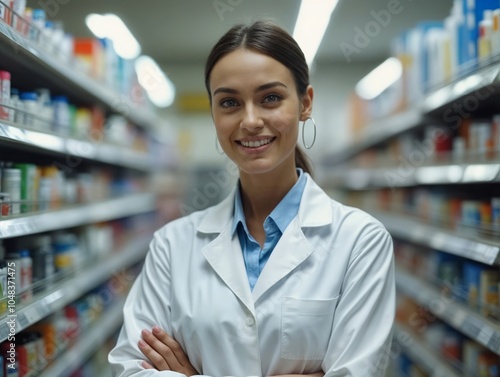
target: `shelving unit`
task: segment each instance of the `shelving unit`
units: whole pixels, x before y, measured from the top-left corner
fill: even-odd
[[[19,332],[30,326],[74,301],[94,287],[109,279],[124,269],[141,261],[147,253],[148,247],[151,237],[144,237],[133,242],[122,250],[112,253],[103,260],[93,261],[85,267],[78,270],[72,278],[65,279],[51,287],[45,292],[34,298],[32,302],[26,305],[19,305],[15,313],[16,327],[16,332]],[[0,342],[6,340],[9,334],[9,317],[4,317],[0,322]]]
[[[121,94],[114,92],[88,75],[76,69],[70,64],[66,64],[59,59],[44,51],[33,42],[14,31],[11,27],[0,21],[0,51],[2,58],[10,63],[19,65],[23,68],[60,86],[64,86],[64,90],[69,94],[86,102],[98,103],[115,112],[122,114],[135,123],[147,127],[154,127],[158,120],[157,116],[151,111],[138,106]]]
[[[14,144],[19,148],[24,146],[34,148],[41,152],[46,151],[54,153],[64,153],[69,155],[94,161],[107,163],[127,168],[148,172],[166,165],[152,160],[149,155],[119,146],[109,144],[102,142],[96,143],[88,141],[62,137],[55,134],[26,129],[2,120],[0,123],[0,142],[11,145]]]
[[[1,69],[11,72],[20,87],[48,87],[51,92],[65,95],[73,105],[95,110],[99,117],[115,115],[120,115],[139,128],[139,132],[154,136],[156,127],[162,122],[153,109],[141,103],[131,95],[124,95],[113,90],[88,74],[75,61],[56,56],[41,45],[25,37],[0,20],[0,43]],[[172,167],[172,161],[161,161],[149,151],[140,152],[133,148],[108,142],[63,135],[28,127],[5,120],[0,120],[0,147],[4,152],[0,159],[15,162],[45,164],[50,165],[51,161],[61,161],[68,157],[84,160],[84,164],[73,169],[73,174],[88,173],[89,168],[106,166],[106,175],[111,165],[117,173],[109,173],[109,179],[121,180],[123,175],[142,183],[160,170]],[[101,284],[122,274],[127,269],[140,263],[146,254],[153,234],[141,224],[139,236],[128,242],[126,246],[102,257],[84,261],[67,273],[55,273],[52,282],[39,291],[34,288],[33,299],[16,304],[14,317],[3,316],[0,320],[0,343],[8,338],[10,328],[7,322],[13,317],[16,323],[15,330],[17,334],[70,304]],[[151,192],[139,192],[104,200],[64,206],[54,209],[0,218],[0,240],[19,237],[89,225],[154,213],[157,209],[156,195]],[[120,297],[102,316],[88,328],[70,349],[60,354],[55,361],[42,372],[41,377],[67,377],[76,370],[117,331],[121,324],[124,299]],[[117,229],[129,226],[129,221],[117,224]],[[139,141],[145,144],[155,137],[145,137]],[[37,119],[38,114],[27,114]]]
[[[434,225],[424,223],[411,217],[378,211],[369,210],[370,214],[382,222],[389,232],[395,237],[435,249],[441,250],[459,256],[490,265],[500,265],[500,243],[480,238],[468,237],[462,233],[439,228]]]
[[[102,318],[98,320],[87,330],[85,330],[85,336],[78,341],[59,357],[47,368],[38,377],[64,377],[70,375],[79,367],[104,344],[106,340],[114,334],[118,330],[123,318],[122,310],[126,299],[119,299],[105,314]]]
[[[439,163],[434,165],[416,166],[407,171],[402,174],[400,167],[368,168],[362,168],[345,166],[334,171],[329,178],[330,183],[336,186],[351,190],[363,190],[377,188],[408,187],[419,185],[447,185],[473,183],[483,183],[500,182],[500,164],[497,162],[474,163],[468,164],[461,162],[450,162],[445,164]]]
[[[456,297],[451,297],[433,286],[403,270],[399,269],[396,272],[396,280],[397,288],[423,306],[427,307],[429,311],[464,334],[475,340],[500,356],[500,326],[488,319],[475,312],[463,304],[457,301]]]
[[[0,221],[0,239],[21,236],[93,223],[126,217],[144,213],[152,212],[155,208],[155,198],[153,194],[149,193],[127,195],[120,198],[107,200],[100,202],[76,206],[59,210],[55,210],[38,214],[21,216]]]
[[[444,107],[450,105],[479,90],[487,88],[491,89],[487,97],[483,102],[486,103],[488,99],[493,102],[500,94],[497,86],[500,82],[500,65],[498,61],[494,61],[487,66],[481,68],[435,90],[427,95],[420,103],[414,104],[405,111],[367,124],[364,131],[356,136],[356,140],[339,149],[323,160],[324,167],[334,167],[345,161],[353,158],[360,153],[402,133],[415,129],[436,120],[443,122],[441,115]]]
[[[402,113],[394,115],[388,118],[373,122],[366,126],[366,131],[356,137],[356,140],[327,157],[324,162],[324,166],[333,166],[352,158],[361,152],[382,142],[390,138],[419,126],[423,121],[422,112],[418,109],[411,109]]]
[[[399,342],[397,343],[402,349],[404,353],[420,366],[428,373],[430,377],[460,377],[460,374],[437,356],[434,351],[430,349],[419,339],[412,334],[412,330],[402,324],[396,323],[394,327],[394,339],[405,339],[405,343]]]
[[[498,111],[500,96],[500,62],[498,56],[480,67],[463,74],[458,78],[431,91],[419,103],[411,103],[405,111],[367,124],[362,132],[354,140],[325,158],[322,165],[328,173],[322,183],[329,189],[334,189],[339,196],[346,192],[353,192],[352,198],[358,203],[365,203],[368,207],[362,209],[381,221],[394,238],[431,249],[440,251],[483,264],[493,270],[500,266],[500,239],[494,235],[495,224],[469,226],[459,223],[453,229],[402,213],[382,211],[375,201],[379,198],[392,198],[390,190],[399,189],[393,197],[405,202],[416,191],[411,188],[423,188],[420,193],[442,192],[445,197],[457,186],[457,201],[488,202],[500,181],[500,155],[497,150],[483,150],[475,152],[464,146],[464,153],[433,155],[420,151],[423,157],[415,163],[403,164],[397,153],[397,147],[410,148],[410,144],[391,143],[395,138],[403,135],[410,136],[403,141],[411,144],[426,136],[424,126],[434,126],[451,130],[453,136],[460,133],[459,123],[453,123],[459,116],[453,111],[467,103],[475,105],[464,119],[480,120],[491,119]],[[447,290],[440,289],[431,283],[413,275],[400,266],[396,266],[396,277],[397,291],[410,298],[449,325],[494,353],[500,356],[500,323],[481,315]],[[410,337],[410,346],[401,345],[410,359],[431,376],[459,376],[464,374],[443,360],[416,337]],[[394,340],[401,334],[408,335],[412,332],[400,324],[396,324]],[[482,184],[488,188],[488,197],[481,201]],[[388,208],[396,208],[399,202],[393,204],[387,199]],[[362,201],[365,194],[374,202]],[[382,194],[377,197],[377,190],[382,190]],[[429,198],[428,206],[434,205]],[[384,155],[386,144],[388,152]]]

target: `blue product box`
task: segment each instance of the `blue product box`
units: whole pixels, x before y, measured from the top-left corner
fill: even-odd
[[[465,42],[467,43],[467,47],[465,50],[465,58],[469,61],[475,61],[478,57],[479,22],[483,20],[484,12],[486,10],[494,10],[500,8],[500,0],[463,0],[464,12],[466,19],[465,27],[466,29]]]

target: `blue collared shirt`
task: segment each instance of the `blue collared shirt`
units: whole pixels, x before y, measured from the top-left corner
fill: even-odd
[[[297,214],[299,209],[301,199],[306,183],[306,178],[302,169],[297,168],[299,178],[295,184],[264,221],[264,229],[266,236],[265,242],[262,249],[258,243],[249,232],[247,226],[241,200],[241,196],[239,186],[236,191],[232,232],[233,238],[236,232],[237,232],[242,250],[250,286],[252,291],[258,278],[276,245],[287,227]]]

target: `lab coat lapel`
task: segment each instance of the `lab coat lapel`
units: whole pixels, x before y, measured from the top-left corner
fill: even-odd
[[[331,200],[326,194],[311,178],[306,172],[307,180],[298,213],[286,229],[272,253],[257,281],[252,294],[254,303],[267,291],[274,285],[293,271],[309,257],[314,251],[314,244],[307,239],[302,229],[319,227],[331,224],[333,220],[333,216],[331,204]]]
[[[261,273],[252,293],[254,303],[268,290],[279,281],[295,269],[310,256],[314,249],[303,234],[298,217],[295,217],[284,232]]]
[[[254,307],[244,262],[243,255],[239,241],[237,236],[232,237],[229,226],[222,233],[209,244],[204,247],[202,251],[208,262],[224,282],[233,292],[244,305],[248,308],[250,312],[254,313]]]
[[[198,227],[198,231],[205,233],[219,233],[217,237],[205,246],[203,247],[202,252],[209,264],[244,305],[253,313],[255,313],[254,307],[240,243],[238,237],[231,234],[231,227],[233,214],[234,196],[234,190],[223,202],[211,209]]]

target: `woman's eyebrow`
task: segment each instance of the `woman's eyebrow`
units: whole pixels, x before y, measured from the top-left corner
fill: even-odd
[[[257,89],[257,91],[263,91],[277,86],[281,86],[285,88],[289,88],[286,85],[281,82],[277,81],[273,82],[272,82],[259,86]]]
[[[236,94],[238,93],[238,91],[234,89],[223,87],[219,87],[221,88],[218,88],[214,91],[213,96],[214,96],[219,93],[223,93]]]
[[[288,88],[286,85],[281,82],[277,81],[268,83],[262,85],[257,88],[257,92],[266,90],[274,87],[279,86],[286,88]],[[234,89],[226,87],[222,87],[218,88],[214,91],[213,96],[214,96],[219,93],[238,94],[238,91]]]

